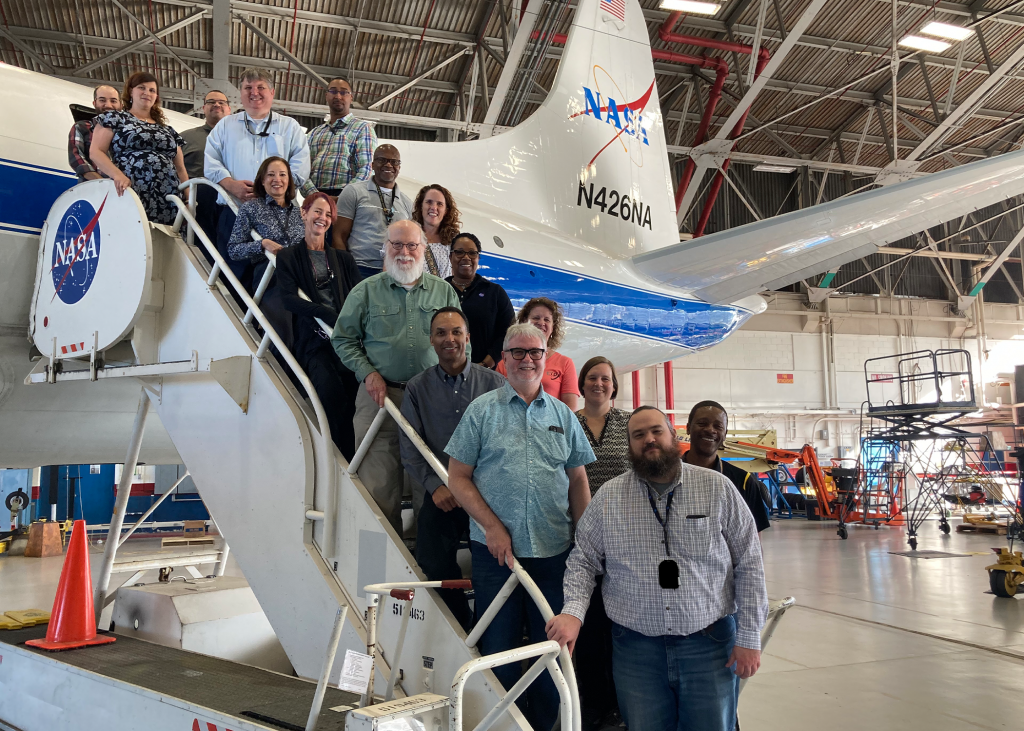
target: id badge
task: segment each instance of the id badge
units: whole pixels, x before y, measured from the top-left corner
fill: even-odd
[[[671,559],[666,559],[661,562],[658,567],[659,585],[664,589],[675,589],[679,588],[679,568],[677,563]]]

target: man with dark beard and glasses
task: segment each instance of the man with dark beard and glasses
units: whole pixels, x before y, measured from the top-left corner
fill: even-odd
[[[566,565],[563,612],[547,623],[547,637],[572,648],[586,613],[597,575],[604,575],[602,594],[608,617],[612,620],[613,672],[620,709],[630,731],[688,728],[704,731],[734,731],[740,678],[752,677],[760,665],[760,633],[768,607],[760,547],[752,516],[732,483],[720,473],[681,462],[674,432],[664,412],[646,405],[633,412],[628,427],[631,470],[603,484],[577,526],[575,546]]]
[[[433,314],[445,307],[459,307],[459,301],[454,289],[443,280],[424,272],[425,235],[419,225],[408,219],[389,225],[383,251],[387,270],[363,280],[346,297],[330,340],[342,362],[364,387],[358,389],[355,404],[354,432],[357,450],[387,396],[401,408],[407,380],[439,362],[430,340],[430,325]],[[400,458],[399,427],[389,416],[384,421],[359,467],[358,475],[398,534],[402,536],[401,506],[405,475]],[[423,498],[423,490],[415,486],[413,492],[414,511],[417,515]]]

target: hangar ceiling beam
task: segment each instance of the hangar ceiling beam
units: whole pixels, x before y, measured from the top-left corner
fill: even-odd
[[[213,79],[220,81],[229,81],[229,60],[231,44],[231,0],[213,0],[212,48],[213,56]]]
[[[38,64],[42,68],[50,74],[56,74],[57,72],[55,68],[43,59],[32,49],[19,39],[5,27],[0,26],[0,35]]]
[[[182,68],[197,78],[203,77],[193,69],[172,49],[159,37],[141,20],[127,9],[120,0],[109,0],[138,26],[142,29],[145,34],[163,48],[182,66]]]
[[[773,53],[770,60],[760,75],[747,90],[716,135],[716,139],[725,139],[734,127],[748,110],[756,97],[781,66],[801,35],[807,28],[821,9],[826,4],[827,0],[811,0],[801,16],[789,33],[787,37]]]
[[[977,106],[989,95],[1008,72],[1017,67],[1024,58],[1024,43],[1018,45],[1007,59],[997,68],[962,102],[943,120],[930,133],[906,159],[911,160],[918,160],[951,131],[957,123],[971,116],[972,109]]]
[[[127,43],[82,66],[75,69],[72,75],[79,76],[84,76],[110,62],[151,42],[150,37],[145,36]],[[186,27],[207,16],[206,10],[198,10],[184,18],[170,24],[154,32],[154,35],[161,38],[171,33]],[[214,44],[215,54],[217,46]]]
[[[258,37],[269,45],[276,51],[290,61],[311,79],[325,89],[327,88],[328,82],[310,66],[304,62],[271,37],[261,29],[240,13],[235,12],[234,15],[241,23]]]
[[[472,50],[468,48],[463,48],[453,55],[436,64],[415,77],[411,78],[405,83],[369,105],[367,109],[375,109],[415,85],[422,80],[457,60],[464,55],[472,54]]]
[[[492,92],[491,100],[484,118],[484,131],[480,136],[485,137],[492,136],[487,125],[492,128],[496,123],[512,84],[514,77],[539,15],[543,0],[528,0],[528,4],[518,26],[516,33],[502,69],[499,79]]]

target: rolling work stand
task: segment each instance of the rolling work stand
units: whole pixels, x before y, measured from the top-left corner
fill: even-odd
[[[956,422],[977,409],[970,354],[962,348],[920,351],[865,360],[866,401],[862,407],[861,456],[858,465],[859,477],[856,492],[843,511],[840,528],[851,522],[896,525],[905,522],[910,548],[916,551],[919,529],[933,512],[939,513],[939,530],[949,535],[947,501],[961,501],[981,486],[992,504],[1007,504],[1003,488],[1006,473],[997,459],[994,470],[986,466],[988,443],[985,435],[969,431]]]

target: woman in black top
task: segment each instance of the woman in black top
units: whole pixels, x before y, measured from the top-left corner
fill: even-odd
[[[147,72],[137,72],[130,76],[121,95],[126,111],[110,111],[95,117],[90,157],[99,171],[114,182],[119,196],[130,186],[139,196],[150,223],[173,224],[178,209],[165,199],[168,194],[178,195],[177,185],[188,180],[182,149],[185,143],[178,133],[167,124],[161,107],[157,77]]]
[[[471,361],[492,369],[500,362],[504,335],[516,316],[506,291],[498,284],[477,274],[482,246],[479,238],[470,233],[459,233],[452,240],[450,248],[450,259],[452,275],[446,278],[456,291],[463,311],[467,318],[470,333]]]
[[[349,252],[325,246],[325,234],[336,217],[336,206],[333,198],[319,191],[304,199],[301,212],[306,231],[304,240],[277,252],[277,278],[283,306],[293,314],[293,354],[311,381],[326,413],[333,440],[346,460],[350,460],[355,452],[353,423],[355,398],[358,386],[353,373],[343,365],[330,344],[330,332],[325,333],[315,318],[320,318],[329,329],[333,327],[347,295],[361,279],[355,261]],[[310,298],[306,300],[299,295],[300,290]]]
[[[585,467],[592,496],[607,481],[629,470],[628,422],[632,412],[612,407],[612,402],[617,395],[618,383],[614,365],[604,356],[596,356],[587,361],[579,372],[578,385],[584,400],[584,407],[575,413],[582,426],[597,459]],[[601,590],[603,576],[599,576],[575,649],[581,707],[584,728],[600,728],[606,725],[617,726],[618,707],[612,672],[612,625],[605,611]]]

